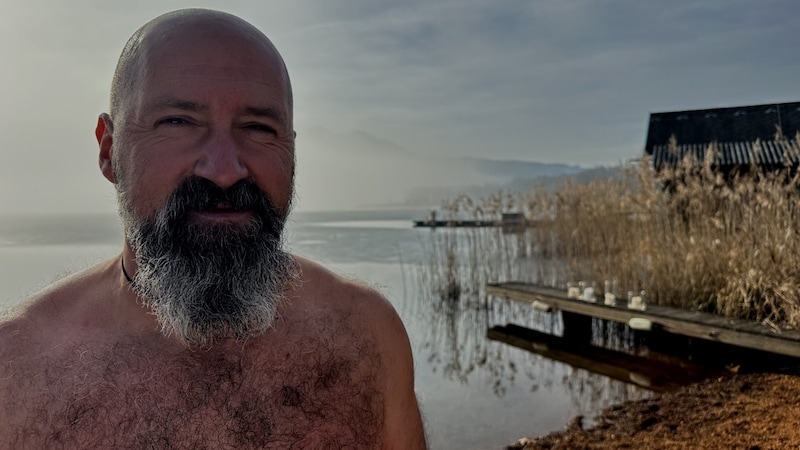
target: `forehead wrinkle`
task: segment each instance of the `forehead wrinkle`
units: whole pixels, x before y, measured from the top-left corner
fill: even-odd
[[[177,82],[196,80],[210,82],[225,82],[230,86],[234,86],[239,83],[266,86],[277,89],[288,96],[287,78],[283,70],[269,70],[239,65],[231,65],[227,61],[218,63],[176,64],[164,55],[148,55],[144,56],[141,66],[141,77],[145,87],[152,83]]]
[[[144,114],[148,115],[161,110],[168,109],[174,109],[183,110],[189,112],[207,112],[210,106],[193,101],[170,97],[166,97],[158,100],[145,108]]]
[[[188,75],[197,75],[202,76],[205,69],[209,69],[215,72],[222,70],[231,74],[246,74],[248,78],[252,77],[254,79],[267,78],[264,70],[245,66],[238,66],[226,64],[222,65],[207,63],[201,63],[199,64],[184,64],[156,68],[160,72],[168,71],[183,72],[188,72]]]

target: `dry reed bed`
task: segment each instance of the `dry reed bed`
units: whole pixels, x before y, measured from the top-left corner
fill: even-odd
[[[602,291],[605,280],[617,279],[622,297],[628,291],[645,291],[649,303],[704,310],[728,316],[752,319],[785,329],[800,327],[800,241],[798,237],[800,190],[800,176],[789,169],[768,172],[752,167],[746,174],[727,179],[711,168],[714,152],[709,150],[706,161],[685,160],[679,167],[656,174],[645,159],[639,165],[620,168],[621,177],[582,184],[568,181],[553,189],[536,188],[525,194],[502,193],[478,201],[463,195],[444,205],[445,214],[453,218],[492,219],[504,211],[520,211],[536,225],[520,233],[504,233],[497,229],[475,229],[439,234],[431,261],[437,268],[431,273],[445,298],[457,299],[465,288],[476,292],[484,281],[524,279],[528,272],[519,270],[520,261],[537,260],[535,281],[563,288],[568,281],[582,280]]]

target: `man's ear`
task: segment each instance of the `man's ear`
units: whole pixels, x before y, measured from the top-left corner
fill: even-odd
[[[106,112],[99,116],[95,132],[95,135],[99,145],[99,166],[105,178],[111,182],[116,184],[116,176],[114,172],[112,163],[113,139],[113,124],[110,117]]]

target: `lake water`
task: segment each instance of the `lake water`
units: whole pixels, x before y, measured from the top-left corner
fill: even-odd
[[[538,328],[551,326],[547,318],[528,307],[503,300],[482,298],[478,288],[464,285],[458,295],[461,300],[445,301],[432,288],[441,277],[429,264],[436,251],[431,242],[445,243],[459,232],[411,228],[411,219],[425,217],[427,211],[359,211],[345,212],[296,213],[287,228],[289,246],[293,252],[321,263],[337,273],[359,279],[379,288],[395,306],[407,327],[415,355],[417,392],[432,449],[501,449],[521,436],[534,436],[561,429],[570,418],[579,414],[590,416],[607,406],[624,400],[647,397],[650,393],[635,386],[599,376],[487,338],[487,329],[493,325],[511,323]],[[117,217],[110,215],[43,215],[39,216],[7,216],[0,219],[0,305],[8,306],[63,276],[113,256],[120,252],[122,239]]]

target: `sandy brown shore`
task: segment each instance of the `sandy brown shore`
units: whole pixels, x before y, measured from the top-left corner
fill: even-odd
[[[776,449],[800,449],[800,377],[795,375],[777,374],[749,374],[725,376],[685,387],[675,392],[660,395],[654,398],[621,404],[606,409],[595,423],[586,425],[581,417],[573,418],[564,430],[538,438],[525,438],[508,447],[519,449],[711,449]]]

